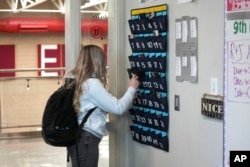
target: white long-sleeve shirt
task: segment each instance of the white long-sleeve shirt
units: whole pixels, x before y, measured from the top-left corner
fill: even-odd
[[[85,115],[86,115],[87,111],[95,107],[97,107],[88,119],[83,128],[84,129],[95,135],[100,138],[108,134],[108,132],[106,128],[106,114],[109,113],[120,115],[124,113],[129,107],[133,100],[134,94],[136,93],[136,89],[132,87],[129,87],[122,97],[118,99],[110,94],[104,87],[100,80],[95,78],[89,78],[89,79],[85,81],[82,85],[83,93],[79,98],[80,104],[80,112],[78,118],[78,122],[80,123]]]

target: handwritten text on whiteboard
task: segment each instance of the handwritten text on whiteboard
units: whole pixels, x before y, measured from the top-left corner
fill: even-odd
[[[229,101],[242,102],[250,102],[250,38],[249,40],[245,40],[231,41],[227,43],[227,48],[228,56],[227,61],[228,59],[228,82],[227,80],[228,86],[228,99]]]

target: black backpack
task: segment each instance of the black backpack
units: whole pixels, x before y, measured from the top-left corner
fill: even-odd
[[[89,116],[94,110],[95,108],[91,109],[86,115],[79,126],[77,119],[77,114],[74,109],[72,100],[74,95],[75,85],[71,79],[67,79],[64,85],[57,89],[49,98],[46,104],[43,115],[42,122],[42,136],[45,142],[46,143],[53,146],[64,147],[71,146],[77,141],[80,136],[80,131],[82,127],[87,120]]]

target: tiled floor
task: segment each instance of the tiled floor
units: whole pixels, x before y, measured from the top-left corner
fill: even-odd
[[[33,137],[35,138],[12,139],[6,139],[0,140],[0,167],[70,167],[71,165],[66,162],[66,148],[54,147],[50,146],[44,143],[43,139],[40,137]],[[99,167],[109,167],[109,152],[108,137],[104,137],[101,142],[99,148],[100,152],[99,161]]]

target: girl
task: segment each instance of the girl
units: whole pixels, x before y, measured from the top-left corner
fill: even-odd
[[[81,137],[78,143],[78,161],[77,158],[76,149],[76,145],[68,146],[68,151],[71,158],[72,167],[98,167],[99,149],[98,145],[102,137],[108,134],[106,127],[106,113],[110,113],[120,115],[127,111],[129,107],[133,100],[136,90],[139,85],[138,76],[132,75],[128,88],[122,97],[118,99],[112,96],[106,89],[106,73],[105,54],[103,50],[99,47],[95,45],[87,45],[82,47],[78,58],[75,67],[68,73],[75,78],[76,87],[73,102],[75,110],[78,112],[78,122],[80,123],[85,115],[90,109],[95,108],[94,112],[90,116],[84,126],[81,133]]]

